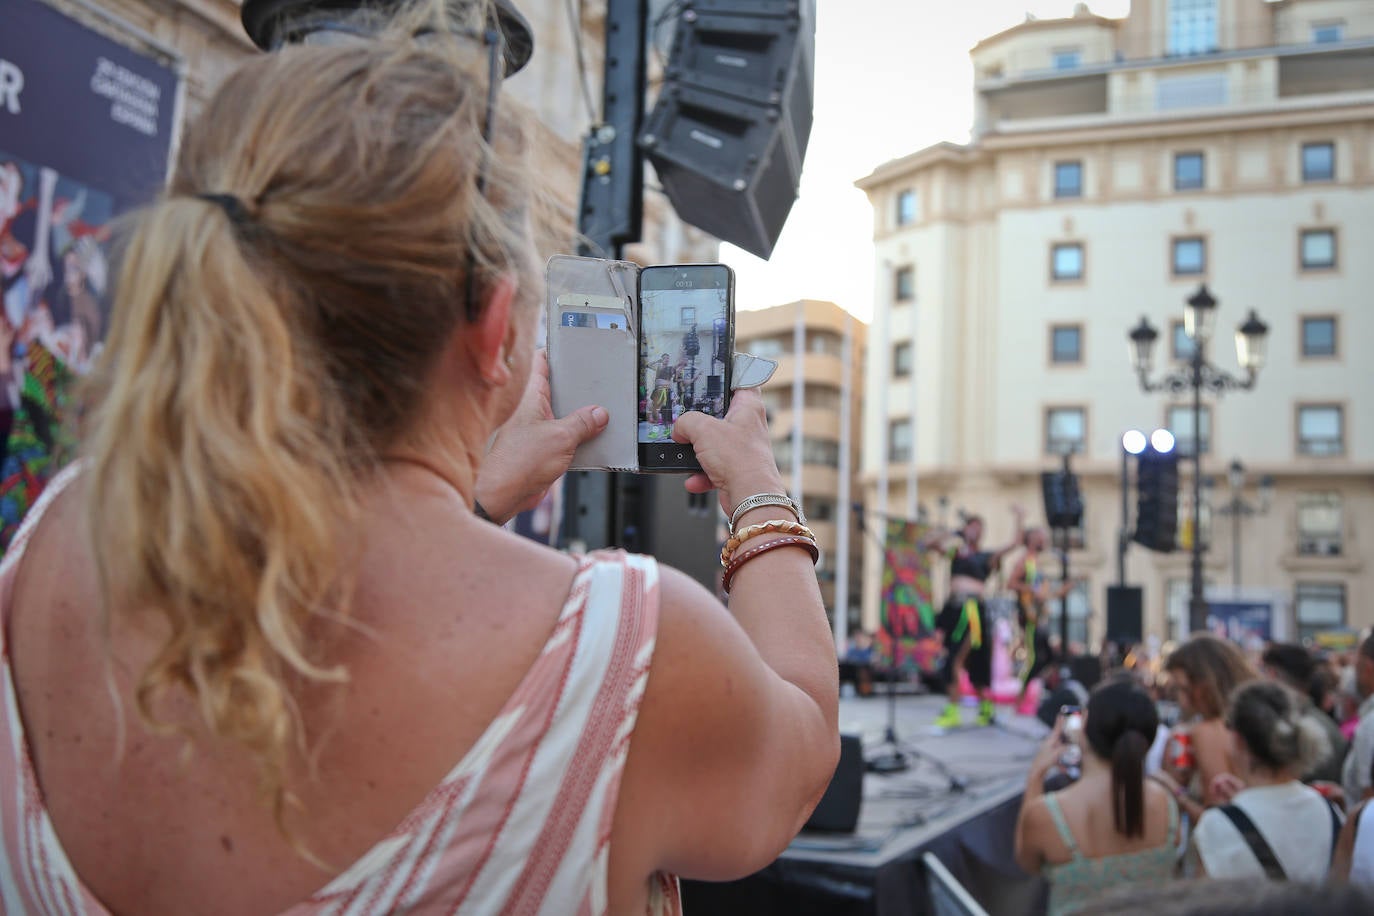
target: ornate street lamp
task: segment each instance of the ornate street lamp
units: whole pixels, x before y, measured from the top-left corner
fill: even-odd
[[[1188,626],[1194,631],[1205,629],[1207,608],[1203,594],[1202,543],[1201,396],[1204,389],[1218,397],[1227,390],[1248,390],[1254,387],[1259,369],[1263,366],[1268,328],[1253,309],[1238,328],[1235,336],[1238,364],[1246,372],[1243,379],[1231,375],[1207,362],[1206,347],[1212,336],[1219,304],[1204,284],[1185,301],[1184,318],[1185,332],[1193,343],[1187,369],[1168,373],[1156,383],[1150,379],[1153,363],[1153,348],[1159,334],[1145,316],[1128,334],[1131,345],[1131,362],[1145,392],[1164,391],[1174,396],[1191,390],[1193,397],[1193,475],[1191,591]]]

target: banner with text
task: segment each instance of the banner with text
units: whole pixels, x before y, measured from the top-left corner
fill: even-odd
[[[96,32],[36,0],[7,0],[0,36],[0,289],[3,293],[3,314],[0,318],[0,552],[8,545],[23,515],[51,477],[73,454],[75,445],[69,423],[72,387],[98,354],[108,326],[110,285],[109,246],[112,219],[118,214],[152,198],[164,184],[174,131],[179,77],[173,69]]]

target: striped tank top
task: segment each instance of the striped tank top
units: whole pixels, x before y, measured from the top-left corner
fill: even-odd
[[[348,914],[600,914],[607,911],[609,842],[620,780],[653,653],[658,617],[658,569],[653,559],[614,551],[583,557],[551,637],[505,706],[465,756],[391,832],[323,888],[287,911],[288,916],[344,916]],[[70,468],[54,479],[24,522],[0,566],[0,880],[0,912],[33,916],[108,916],[109,912],[85,887],[69,861],[47,813],[26,745],[3,627],[19,562],[39,517],[76,472]],[[672,916],[682,913],[676,878],[658,874],[649,881],[649,915]]]

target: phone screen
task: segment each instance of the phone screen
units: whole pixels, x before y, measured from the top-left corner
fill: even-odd
[[[673,422],[685,411],[696,410],[720,418],[728,411],[734,327],[733,298],[733,272],[723,264],[646,267],[639,274],[639,414],[638,435],[640,468],[647,470],[696,470],[700,468],[690,447],[674,443],[671,436]]]

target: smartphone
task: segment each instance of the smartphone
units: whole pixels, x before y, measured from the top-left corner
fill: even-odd
[[[644,471],[697,471],[701,469],[692,448],[672,441],[672,425],[683,412],[697,410],[722,419],[729,407],[734,346],[734,272],[724,264],[652,266],[641,269],[638,280],[638,393],[639,413],[638,432],[639,468]]]

